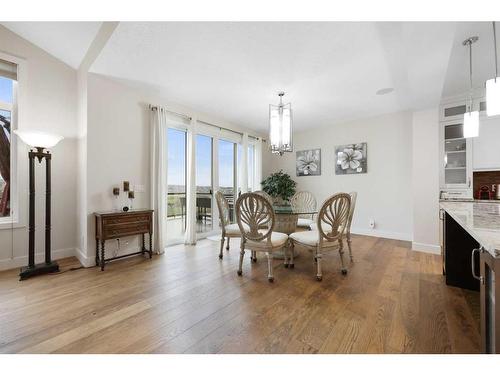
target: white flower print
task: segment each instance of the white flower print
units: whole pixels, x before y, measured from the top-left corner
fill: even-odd
[[[345,170],[349,168],[355,170],[360,167],[360,161],[363,157],[361,152],[352,148],[347,148],[343,152],[338,153],[338,164],[340,164],[341,168]]]

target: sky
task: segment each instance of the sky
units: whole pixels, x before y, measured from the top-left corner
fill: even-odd
[[[0,77],[0,101],[6,102],[8,103],[12,103],[12,92],[13,94],[12,85],[12,80],[8,79],[9,78]]]
[[[185,185],[186,161],[186,132],[180,130],[168,128],[168,168],[167,185]],[[212,137],[201,135],[196,135],[196,180],[197,186],[212,186],[212,162],[211,158],[212,152]],[[233,161],[234,143],[223,140],[219,140],[218,148],[219,152],[218,162],[219,164],[219,187],[229,187],[233,186]]]

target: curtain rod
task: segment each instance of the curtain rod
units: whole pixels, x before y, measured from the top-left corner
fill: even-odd
[[[214,127],[219,128],[220,130],[224,130],[237,134],[242,135],[245,133],[238,131],[234,130],[217,125],[201,120],[197,120],[197,122],[201,123]],[[258,137],[253,135],[248,134],[249,138],[257,139],[261,139],[264,143],[265,141],[262,137]]]
[[[192,119],[191,116],[181,113],[180,113],[166,109],[162,107],[153,105],[150,104],[149,107],[151,110],[155,111],[159,109],[173,114],[187,119],[190,120]]]
[[[171,111],[160,106],[153,105],[149,104],[149,109],[154,111],[159,109],[190,120],[192,120],[191,116],[173,111]],[[217,125],[201,120],[197,120],[197,122],[201,123],[224,130],[235,133],[236,134],[243,135],[243,132],[236,131],[231,129],[227,128]],[[264,138],[251,135],[248,136],[251,138],[256,139],[260,139],[264,142],[267,142]]]

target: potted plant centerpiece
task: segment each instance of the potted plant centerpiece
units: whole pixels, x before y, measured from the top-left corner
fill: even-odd
[[[263,190],[268,194],[275,200],[275,204],[280,205],[286,206],[290,204],[289,199],[295,194],[296,190],[296,182],[291,179],[290,175],[289,175],[281,170],[278,172],[273,173],[261,182]]]

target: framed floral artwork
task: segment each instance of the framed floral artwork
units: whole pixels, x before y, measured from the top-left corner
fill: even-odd
[[[313,150],[297,151],[296,154],[296,176],[316,176],[321,175],[321,149],[311,149]]]
[[[358,143],[356,144],[352,144],[337,146],[335,148],[336,161],[335,168],[335,172],[337,175],[354,174],[367,173],[367,143]]]

